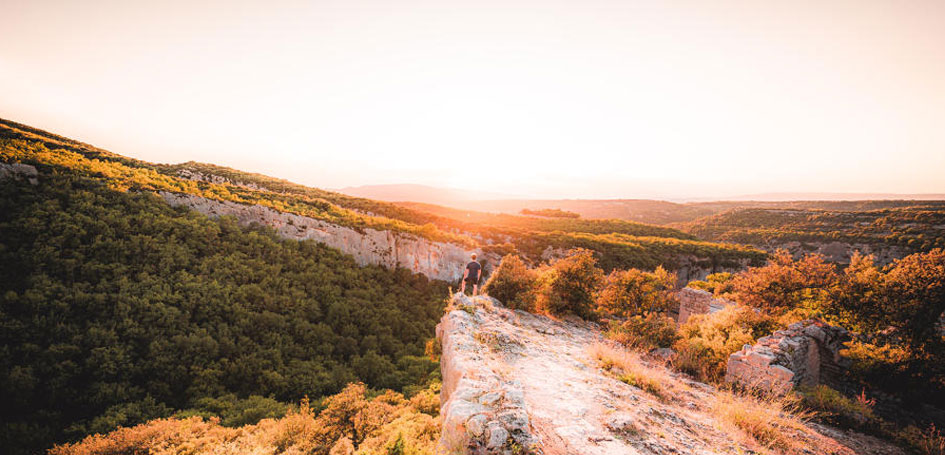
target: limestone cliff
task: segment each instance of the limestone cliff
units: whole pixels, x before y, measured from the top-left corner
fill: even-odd
[[[388,267],[403,267],[431,278],[453,282],[460,278],[472,250],[451,243],[437,242],[404,233],[363,228],[358,230],[295,214],[282,212],[265,206],[240,204],[228,201],[219,201],[188,194],[161,192],[161,196],[172,206],[184,206],[209,216],[233,216],[243,225],[257,224],[271,227],[284,238],[302,240],[313,240],[351,255],[361,265],[373,264]],[[499,257],[478,251],[479,255],[489,265],[499,262]]]
[[[656,362],[607,344],[598,325],[573,319],[561,321],[504,307],[493,298],[456,295],[436,331],[442,347],[441,366],[442,373],[441,412],[443,417],[442,446],[447,453],[500,454],[714,454],[779,453],[758,446],[725,419],[718,405],[733,394],[694,381]],[[800,448],[797,453],[868,454],[902,454],[902,450],[871,437],[800,421],[794,426],[779,428],[786,440]],[[622,353],[639,367],[634,381],[600,360],[601,348]],[[649,380],[659,383],[656,391],[644,384]]]

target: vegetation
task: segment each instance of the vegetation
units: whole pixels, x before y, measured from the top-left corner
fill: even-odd
[[[522,209],[520,213],[524,215],[535,216],[539,216],[557,218],[580,218],[580,214],[559,209],[540,209],[536,210],[526,209]]]
[[[372,387],[406,390],[435,376],[436,365],[424,356],[424,345],[441,313],[446,285],[406,271],[357,266],[353,259],[316,243],[280,240],[272,231],[242,229],[230,218],[212,219],[181,209],[173,209],[152,193],[116,192],[92,177],[44,164],[39,186],[0,181],[0,294],[0,402],[4,403],[0,442],[8,454],[32,453],[58,442],[191,409],[191,415],[221,414],[224,423],[239,424],[285,412],[280,403],[296,401],[306,395],[317,397],[338,392],[349,382],[360,380]]]
[[[592,252],[585,250],[575,250],[572,254],[551,264],[541,275],[540,284],[537,300],[537,305],[539,309],[555,315],[573,314],[583,318],[594,318],[593,306],[594,302],[594,293],[603,279],[603,272],[597,267]]]
[[[391,391],[375,394],[369,393],[363,384],[353,383],[337,394],[324,399],[322,411],[316,412],[305,399],[298,408],[277,419],[266,419],[237,428],[229,428],[215,419],[206,420],[198,417],[158,419],[132,427],[122,428],[107,434],[90,436],[79,442],[58,446],[50,451],[50,455],[97,455],[135,453],[163,453],[218,454],[224,448],[229,453],[306,453],[320,455],[381,455],[398,454],[435,455],[440,426],[436,420],[439,407],[438,386],[434,385],[410,399]]]
[[[652,395],[659,400],[664,400],[668,398],[674,387],[678,388],[676,384],[670,379],[665,370],[644,364],[637,355],[629,351],[612,347],[602,343],[591,346],[589,353],[603,369],[613,373],[620,381],[638,388]]]
[[[657,267],[656,271],[652,273],[644,272],[636,269],[622,270],[614,270],[607,278],[605,283],[596,295],[597,310],[600,314],[612,317],[623,317],[648,314],[652,312],[662,313],[667,311],[677,304],[673,293],[676,283],[676,275],[668,272],[661,267]]]
[[[536,293],[538,288],[538,275],[536,271],[529,269],[519,257],[514,255],[507,255],[502,260],[499,266],[491,275],[483,288],[484,292],[502,302],[509,308],[535,312],[535,301],[537,297]]]
[[[804,406],[815,411],[820,419],[831,423],[848,427],[861,427],[875,422],[877,418],[873,411],[874,400],[867,399],[864,393],[853,399],[849,398],[836,390],[824,384],[819,384],[812,387],[803,387],[799,390]]]
[[[606,336],[611,339],[624,345],[638,349],[647,351],[657,348],[667,348],[672,346],[678,341],[679,337],[674,319],[661,313],[652,312],[644,315],[634,315],[622,321],[611,321]]]
[[[904,249],[909,252],[923,252],[938,248],[945,248],[945,231],[937,227],[945,224],[945,201],[861,201],[857,203],[812,203],[802,204],[797,208],[789,208],[792,203],[782,203],[778,208],[738,208],[690,222],[684,226],[684,230],[695,235],[700,239],[754,245],[768,249],[774,249],[788,242],[798,242],[810,244],[835,242],[893,246]]]
[[[753,248],[699,241],[693,236],[675,229],[620,220],[588,220],[577,218],[520,216],[469,212],[422,204],[400,205],[365,199],[303,186],[283,180],[208,164],[191,162],[175,165],[160,165],[127,158],[35,129],[0,119],[0,161],[33,164],[43,169],[74,173],[101,180],[111,188],[123,191],[156,191],[190,194],[215,200],[260,205],[357,229],[391,230],[443,242],[450,242],[502,254],[515,253],[535,264],[547,250],[582,248],[595,249],[605,270],[632,267],[651,270],[660,265],[672,270],[680,266],[679,257],[694,256],[717,265],[735,265],[747,262],[762,263],[766,254]]]
[[[765,314],[756,312],[746,306],[730,306],[718,312],[691,316],[679,329],[679,338],[674,347],[678,354],[675,363],[678,368],[701,379],[709,381],[719,381],[724,375],[729,356],[742,348],[744,344],[752,344],[758,337],[769,334],[777,327],[775,320]]]
[[[731,293],[740,303],[772,313],[780,313],[791,309],[815,306],[823,301],[828,290],[837,283],[836,269],[834,265],[827,264],[820,255],[808,255],[796,262],[786,250],[778,250],[765,266],[752,268],[731,278]]]
[[[764,447],[775,450],[779,453],[802,453],[809,450],[806,441],[795,438],[794,434],[804,432],[804,424],[811,416],[801,410],[795,400],[790,397],[782,397],[723,391],[714,395],[711,405],[713,414],[726,425],[741,432],[750,439]]]

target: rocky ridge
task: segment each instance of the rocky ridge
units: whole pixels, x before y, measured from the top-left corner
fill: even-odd
[[[713,406],[727,393],[695,381],[656,362],[636,357],[664,386],[668,396],[658,396],[623,380],[602,365],[593,352],[601,346],[609,346],[597,325],[574,319],[559,320],[505,308],[496,300],[486,297],[469,297],[456,294],[436,330],[442,347],[441,362],[443,385],[441,396],[442,434],[441,445],[446,453],[461,454],[700,454],[776,453],[752,444],[723,420]],[[806,422],[798,428],[783,428],[810,453],[857,454],[902,454],[902,450],[871,437]]]
[[[219,201],[190,194],[160,192],[160,196],[172,206],[184,206],[211,217],[234,216],[241,225],[257,224],[271,227],[283,238],[302,240],[313,240],[351,255],[359,265],[373,264],[390,268],[403,267],[433,279],[455,281],[460,278],[471,253],[477,250],[469,250],[462,246],[449,243],[433,241],[405,233],[364,228],[359,230],[300,215],[278,211],[268,207],[257,205],[248,205],[227,201]],[[478,251],[479,256],[489,265],[498,263],[499,257]]]

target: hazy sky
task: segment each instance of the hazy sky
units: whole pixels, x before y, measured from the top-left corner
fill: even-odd
[[[319,187],[408,182],[548,197],[707,197],[774,191],[945,193],[945,1],[715,1],[693,0],[450,1],[94,1],[0,0],[0,115],[131,156],[157,162],[206,161],[264,173]]]

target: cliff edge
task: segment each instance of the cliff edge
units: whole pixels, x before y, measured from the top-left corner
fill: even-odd
[[[660,364],[606,342],[598,325],[574,319],[560,320],[505,308],[489,296],[470,297],[456,294],[436,330],[442,348],[441,365],[442,374],[441,413],[444,418],[441,444],[447,453],[467,454],[743,454],[747,453],[900,454],[902,450],[870,436],[839,430],[798,418],[785,417],[782,409],[767,409],[765,404],[695,381]],[[765,440],[739,425],[746,409],[758,414],[778,433]]]

